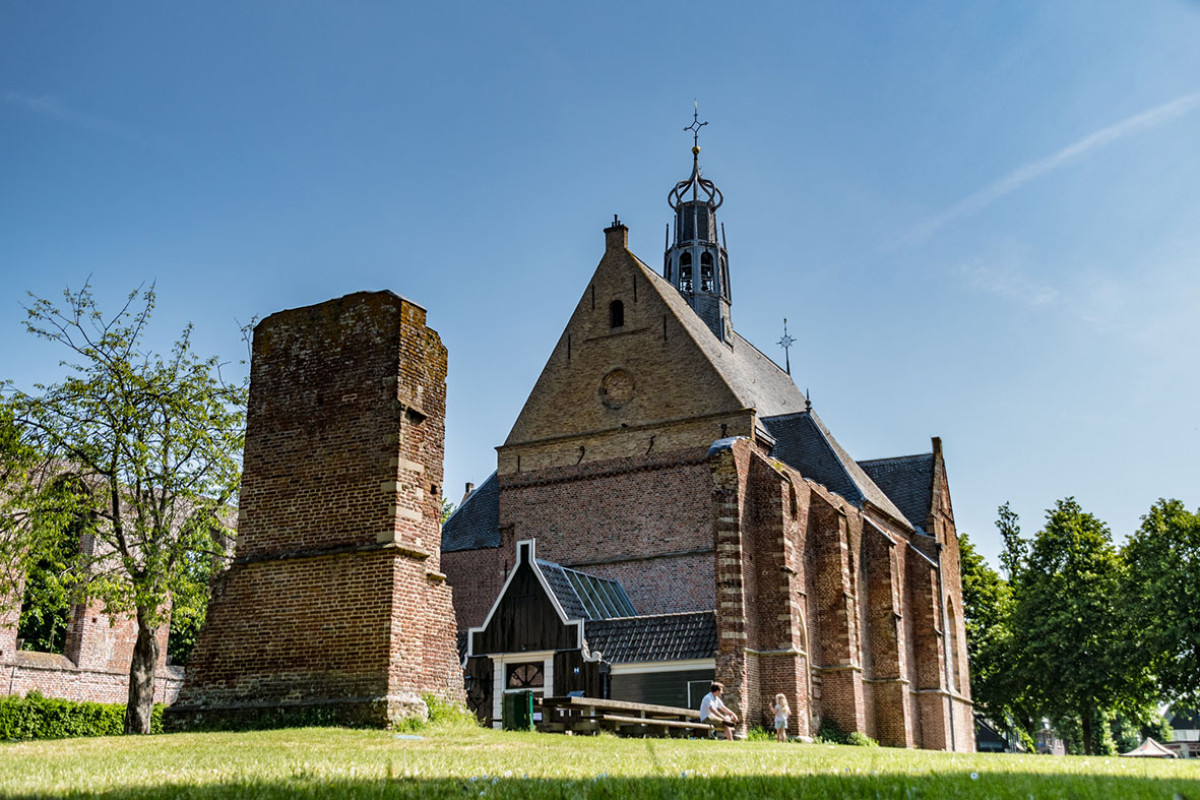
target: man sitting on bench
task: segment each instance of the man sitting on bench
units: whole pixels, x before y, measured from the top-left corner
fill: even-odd
[[[724,688],[720,682],[712,682],[709,693],[703,697],[700,708],[700,722],[708,722],[715,725],[714,720],[723,724],[726,738],[731,741],[733,740],[733,727],[738,721],[738,716],[723,703],[720,698]]]

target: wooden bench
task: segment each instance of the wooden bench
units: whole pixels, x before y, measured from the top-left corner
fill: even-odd
[[[643,717],[636,717],[612,714],[603,714],[598,718],[605,722],[615,723],[615,727],[631,727],[662,728],[663,732],[668,734],[672,731],[686,732],[691,731],[701,731],[708,733],[715,731],[716,727],[706,722],[693,722]]]
[[[643,703],[578,696],[554,697],[542,697],[537,703],[543,710],[543,718],[539,728],[545,731],[557,732],[594,733],[603,729],[625,732],[637,731],[644,735],[649,732],[667,735],[697,732],[710,732],[720,728],[709,723],[699,721],[700,713],[692,709]]]

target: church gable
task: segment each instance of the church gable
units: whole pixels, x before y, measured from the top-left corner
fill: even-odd
[[[669,285],[627,251],[625,226],[607,229],[608,247],[505,443],[505,448],[590,434],[669,425],[704,417],[715,417],[690,446],[705,446],[720,435],[719,415],[745,415],[745,405],[713,363],[717,348],[729,349],[716,338]],[[655,450],[664,450],[665,440]]]

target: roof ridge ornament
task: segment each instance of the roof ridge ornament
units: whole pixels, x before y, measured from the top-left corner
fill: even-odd
[[[694,109],[693,122],[682,129],[686,132],[692,132],[694,139],[692,172],[688,179],[678,182],[668,195],[668,203],[673,210],[677,210],[680,204],[688,201],[686,197],[690,190],[691,195],[690,202],[700,201],[700,193],[705,194],[705,201],[715,210],[723,203],[723,195],[713,182],[702,177],[698,163],[698,155],[701,149],[698,144],[698,136],[701,128],[710,123],[698,121],[698,102],[694,101]]]
[[[693,123],[683,128],[684,131],[689,131],[693,132],[694,138],[693,154],[698,156],[700,149],[698,145],[698,135],[701,128],[708,125],[708,120],[702,123],[698,121],[698,101],[694,100],[694,116]]]
[[[786,374],[790,375],[790,347],[796,340],[788,334],[787,327],[787,318],[783,319],[783,335],[777,344],[782,347],[785,351]]]

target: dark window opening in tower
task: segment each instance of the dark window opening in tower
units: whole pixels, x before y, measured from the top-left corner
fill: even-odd
[[[681,241],[692,241],[695,237],[695,207],[689,204],[680,207],[680,213],[682,234]]]
[[[613,300],[610,305],[610,327],[615,328],[624,326],[624,311],[623,302],[619,300]]]
[[[712,292],[714,288],[713,258],[711,253],[707,252],[703,252],[700,259],[701,265],[701,291],[708,292]]]
[[[726,298],[730,297],[728,268],[726,258],[723,254],[720,258],[720,272],[723,294]]]
[[[692,258],[691,253],[685,252],[680,255],[680,290],[688,292],[692,291]]]

